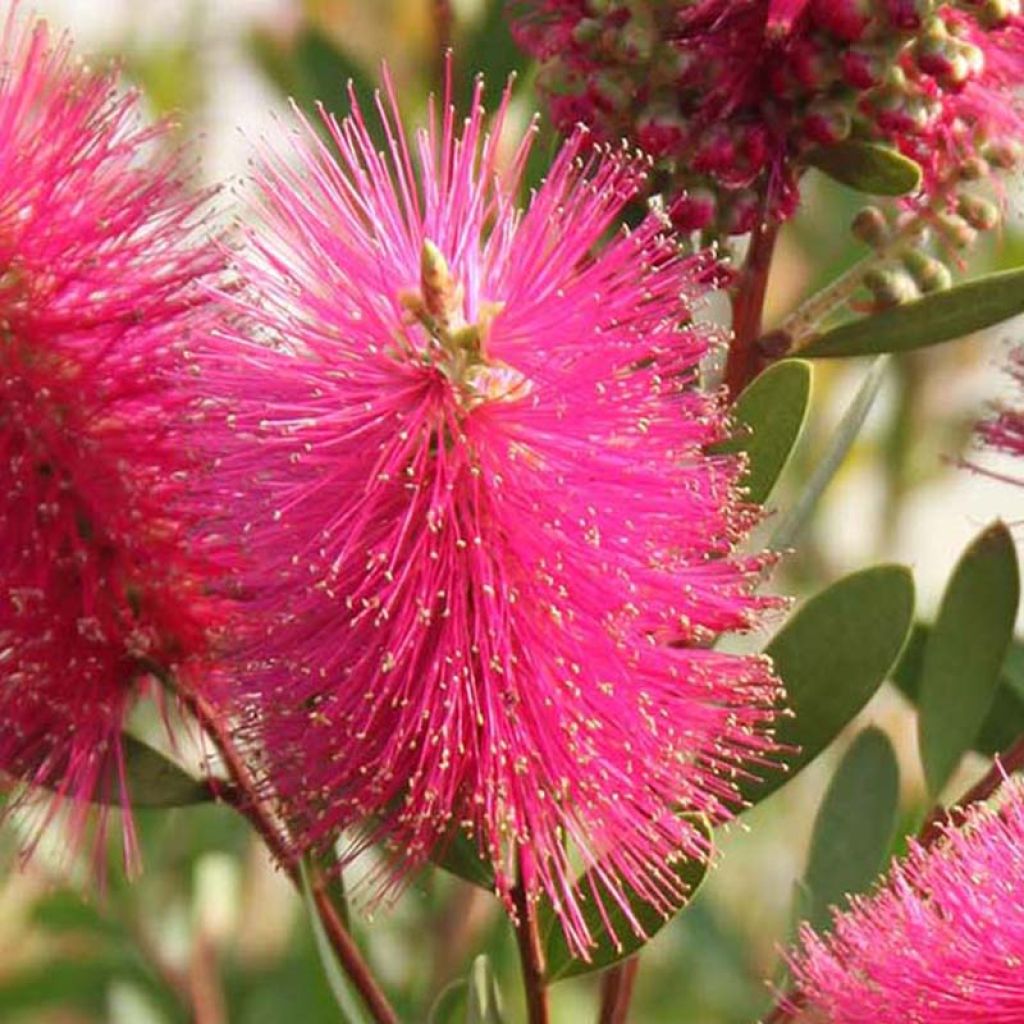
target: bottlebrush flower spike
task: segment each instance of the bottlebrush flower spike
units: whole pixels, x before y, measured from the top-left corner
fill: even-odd
[[[840,1024],[1014,1024],[1024,1018],[1024,789],[1019,782],[1003,784],[1008,793],[997,805],[973,810],[961,828],[949,828],[938,844],[927,849],[915,847],[905,862],[896,864],[877,893],[854,900],[849,910],[836,915],[831,934],[820,936],[805,926],[801,935],[801,949],[790,957],[796,985],[807,1000],[807,1020]]]
[[[73,61],[67,39],[52,41],[44,22],[22,23],[13,8],[4,26],[0,66],[0,771],[54,792],[80,835],[90,800],[130,802],[123,772],[120,730],[150,665],[186,670],[203,650],[213,610],[200,589],[209,568],[184,547],[187,456],[183,454],[186,406],[172,384],[191,330],[208,318],[210,304],[200,285],[223,260],[210,248],[194,248],[198,200],[185,193],[171,158],[158,154],[167,129],[138,127],[136,99],[119,91],[113,74],[93,74]],[[135,854],[129,814],[124,825],[126,858]]]
[[[509,0],[514,29],[522,46],[543,61],[539,80],[557,126],[567,131],[581,120],[602,140],[630,139],[659,161],[659,186],[675,193],[712,191],[718,201],[695,218],[692,202],[677,206],[680,227],[740,235],[750,230],[762,204],[772,218],[787,218],[798,206],[800,177],[813,150],[853,139],[886,144],[904,152],[923,166],[925,199],[946,194],[963,163],[994,148],[1001,152],[1024,135],[1018,87],[1024,75],[1024,20],[1018,0],[952,3],[909,0]]]
[[[347,120],[323,119],[333,150],[305,123],[290,156],[271,152],[256,175],[264,223],[238,261],[252,296],[237,306],[241,321],[203,360],[204,386],[216,404],[204,435],[220,445],[213,506],[228,511],[220,530],[244,539],[252,567],[240,582],[253,623],[242,673],[254,744],[265,753],[267,778],[302,849],[326,846],[351,827],[363,828],[348,855],[381,840],[393,854],[378,891],[386,891],[461,828],[475,837],[506,900],[518,869],[531,898],[549,895],[575,948],[591,940],[571,888],[570,845],[586,865],[602,864],[602,905],[622,904],[625,882],[667,913],[681,897],[667,858],[705,854],[698,830],[677,812],[696,809],[722,820],[736,798],[732,773],[772,751],[768,728],[779,691],[764,660],[713,651],[715,635],[749,626],[765,603],[750,594],[759,561],[734,558],[732,547],[752,520],[735,496],[736,461],[704,452],[726,429],[719,400],[696,387],[697,364],[708,349],[711,331],[689,324],[684,299],[698,296],[712,263],[680,257],[656,215],[602,247],[601,240],[642,183],[647,165],[637,156],[587,149],[582,131],[563,148],[525,213],[516,206],[530,138],[504,164],[499,157],[509,94],[487,135],[478,90],[461,130],[448,106],[407,144],[389,84],[391,111],[380,105],[388,146],[379,155],[356,104]]]

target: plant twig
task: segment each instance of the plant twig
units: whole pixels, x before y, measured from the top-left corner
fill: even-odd
[[[757,343],[762,330],[762,319],[770,271],[779,229],[778,221],[764,217],[752,233],[747,254],[742,269],[733,289],[732,341],[729,348],[724,380],[730,396],[734,400],[759,371],[762,355]]]
[[[549,1024],[550,1018],[544,977],[545,973],[544,955],[539,933],[535,903],[528,896],[520,868],[520,879],[512,893],[515,910],[514,924],[520,955],[529,1024]]]
[[[231,805],[251,823],[277,862],[301,893],[303,884],[300,870],[290,850],[283,827],[261,797],[257,783],[236,746],[222,715],[201,695],[186,692],[181,698],[217,748],[234,786],[230,793]],[[398,1017],[378,985],[330,897],[323,875],[316,871],[311,880],[312,901],[325,934],[344,971],[360,995],[376,1024],[397,1024]]]
[[[633,956],[612,968],[605,973],[602,983],[602,997],[599,1024],[626,1024],[634,990],[639,964],[639,956]]]
[[[1024,734],[1002,753],[996,756],[988,772],[955,803],[946,810],[939,806],[932,811],[918,835],[918,843],[926,848],[932,845],[941,837],[948,826],[960,824],[971,807],[988,799],[997,791],[1008,776],[1024,767]]]

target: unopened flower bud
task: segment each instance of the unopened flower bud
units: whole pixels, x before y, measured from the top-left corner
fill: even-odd
[[[805,135],[812,141],[821,145],[833,145],[849,137],[852,127],[852,119],[849,109],[845,106],[832,101],[825,101],[811,104],[803,125]]]
[[[952,286],[952,275],[948,267],[941,261],[924,253],[917,249],[909,249],[902,255],[901,260],[904,267],[912,277],[915,283],[922,294],[926,294],[947,289]]]
[[[857,239],[874,248],[879,248],[884,245],[890,236],[889,225],[883,212],[877,206],[866,206],[856,214],[851,224],[851,232]]]
[[[988,176],[991,170],[990,166],[986,160],[980,156],[967,157],[957,168],[958,177],[963,181],[972,182],[981,180]]]
[[[717,212],[717,203],[714,195],[709,189],[697,188],[684,193],[672,206],[668,212],[673,225],[679,230],[686,232],[704,230],[712,224]]]
[[[659,102],[650,106],[641,113],[637,119],[637,139],[641,147],[648,153],[657,158],[670,154],[680,146],[685,138],[686,123],[672,104]]]
[[[968,194],[963,194],[958,199],[957,210],[959,214],[971,227],[980,231],[986,231],[991,230],[999,224],[1001,218],[998,207],[992,202],[979,196]]]
[[[956,249],[966,249],[973,245],[976,240],[977,232],[963,217],[956,213],[945,212],[938,215],[935,219],[935,226],[945,240]]]
[[[882,54],[872,49],[851,49],[842,53],[840,60],[842,76],[845,82],[855,89],[864,90],[876,87],[884,77],[885,61]]]
[[[1020,0],[984,0],[976,14],[977,19],[983,27],[988,29],[1001,28],[1012,18],[1020,17],[1022,10]]]
[[[819,27],[844,42],[851,43],[860,40],[874,20],[877,6],[875,0],[811,0],[811,16]]]
[[[982,149],[982,156],[993,166],[1002,171],[1012,171],[1017,169],[1021,162],[1024,149],[1016,140],[1008,138],[993,139],[986,143]]]
[[[876,268],[866,272],[861,282],[872,294],[876,309],[880,310],[904,304],[920,297],[920,291],[913,277],[903,267],[893,267],[889,268]]]

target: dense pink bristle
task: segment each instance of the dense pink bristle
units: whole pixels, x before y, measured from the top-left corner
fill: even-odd
[[[206,647],[208,629],[217,616],[201,589],[211,567],[186,547],[189,457],[184,452],[189,408],[173,382],[192,333],[209,323],[211,304],[201,287],[223,261],[211,246],[196,246],[199,200],[185,191],[171,157],[159,153],[167,129],[138,126],[135,97],[120,94],[114,75],[92,73],[73,62],[66,39],[53,43],[43,22],[23,24],[13,9],[4,28],[0,72],[0,504],[0,770],[55,792],[81,834],[90,800],[129,804],[119,735],[150,664],[189,672]],[[125,815],[125,854],[133,856],[130,816]]]
[[[386,891],[461,827],[473,834],[507,898],[517,856],[531,896],[550,895],[573,946],[584,951],[591,940],[570,887],[574,874],[566,841],[587,866],[602,864],[601,902],[620,902],[627,882],[667,913],[683,896],[665,862],[676,853],[706,856],[702,835],[680,810],[702,811],[721,821],[735,805],[734,769],[773,751],[769,730],[779,690],[764,659],[719,653],[707,645],[722,631],[748,628],[768,602],[751,594],[762,561],[732,554],[753,519],[736,495],[737,460],[704,452],[726,429],[720,401],[697,387],[697,368],[713,337],[705,327],[683,326],[709,261],[679,256],[659,217],[602,241],[647,172],[639,157],[595,151],[581,132],[562,150],[526,212],[516,206],[525,143],[510,169],[498,160],[506,101],[486,133],[478,93],[467,121],[447,107],[406,145],[391,104],[382,104],[390,153],[378,155],[357,107],[347,121],[324,120],[334,153],[307,124],[289,153],[269,152],[256,173],[263,224],[237,259],[248,290],[235,300],[237,321],[200,359],[209,400],[206,437],[218,462],[210,505],[225,512],[216,530],[241,537],[251,566],[239,581],[250,630],[238,659],[250,726],[242,732],[264,759],[267,790],[279,799],[301,850],[326,846],[352,826],[362,831],[349,853],[378,840],[392,852]],[[449,282],[431,301],[451,322],[448,350],[428,328],[425,258],[440,252]],[[476,324],[480,359],[464,366],[455,351]]]
[[[975,810],[963,826],[949,829],[943,839],[931,849],[914,848],[906,861],[896,864],[875,894],[854,900],[850,910],[836,915],[831,933],[819,936],[805,926],[801,935],[801,949],[790,957],[796,983],[807,1000],[811,1019],[841,1024],[1012,1024],[1024,1020],[1024,790],[1014,781],[998,806]]]

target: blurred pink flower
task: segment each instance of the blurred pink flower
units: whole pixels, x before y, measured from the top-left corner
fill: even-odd
[[[561,151],[525,212],[516,205],[531,136],[513,153],[504,152],[508,94],[487,132],[478,87],[469,118],[459,127],[449,106],[407,143],[394,106],[382,119],[388,146],[379,154],[358,108],[342,123],[324,117],[333,148],[307,123],[293,142],[297,164],[276,152],[256,172],[263,223],[238,261],[252,294],[237,302],[239,321],[206,356],[202,372],[211,403],[207,438],[220,444],[212,505],[227,511],[219,530],[242,538],[253,568],[240,582],[252,624],[242,671],[253,741],[265,754],[267,779],[303,849],[323,846],[357,826],[348,857],[370,842],[383,841],[393,857],[379,881],[383,893],[461,829],[474,837],[507,899],[518,869],[532,898],[546,891],[577,949],[590,940],[572,884],[574,857],[601,867],[598,902],[621,902],[626,882],[666,912],[681,898],[667,857],[706,854],[699,831],[680,810],[726,818],[735,800],[735,771],[764,760],[778,688],[764,659],[716,652],[709,643],[723,631],[747,628],[766,602],[750,594],[761,562],[732,555],[753,517],[736,496],[737,460],[705,452],[726,430],[720,398],[700,391],[696,376],[712,332],[690,322],[686,299],[699,296],[714,263],[680,256],[657,215],[604,241],[647,169],[637,157],[588,149],[580,132]]]
[[[72,60],[67,40],[52,41],[44,22],[21,23],[14,6],[3,30],[0,76],[0,572],[0,770],[56,793],[54,806],[70,804],[74,831],[81,834],[89,801],[130,802],[123,772],[121,728],[149,665],[186,669],[204,649],[212,611],[200,588],[208,568],[185,547],[188,460],[182,450],[186,407],[172,386],[171,372],[209,303],[199,283],[223,261],[211,248],[193,248],[198,201],[185,193],[170,157],[159,153],[167,129],[138,127],[136,99],[120,93],[113,74],[94,74]],[[125,856],[134,855],[129,815],[125,815]]]
[[[556,124],[566,131],[582,120],[601,140],[628,138],[656,158],[660,173],[657,186],[670,194],[712,190],[718,202],[680,203],[676,216],[682,228],[741,234],[751,230],[765,200],[770,215],[781,219],[793,214],[799,200],[798,181],[812,150],[854,138],[892,145],[923,164],[926,195],[943,188],[965,159],[996,147],[1005,159],[1008,145],[1024,136],[1018,87],[1024,75],[1024,23],[1017,3],[934,4],[900,0],[635,0],[511,0],[513,22],[521,44],[542,61],[540,81]]]
[[[1019,402],[1004,405],[993,418],[980,424],[978,429],[982,441],[993,448],[1018,456],[1024,455],[1024,410]],[[1018,396],[1024,385],[1024,351],[1017,349],[1011,354],[1009,371],[1018,389]]]
[[[806,927],[802,930],[801,949],[790,956],[795,982],[807,1001],[810,1019],[836,1024],[1010,1024],[1024,1020],[1024,789],[1019,782],[1004,783],[1004,796],[996,805],[974,809],[960,828],[949,828],[936,845],[926,849],[916,846],[904,862],[897,863],[875,894],[854,900],[849,910],[836,915],[831,934],[819,936]]]

